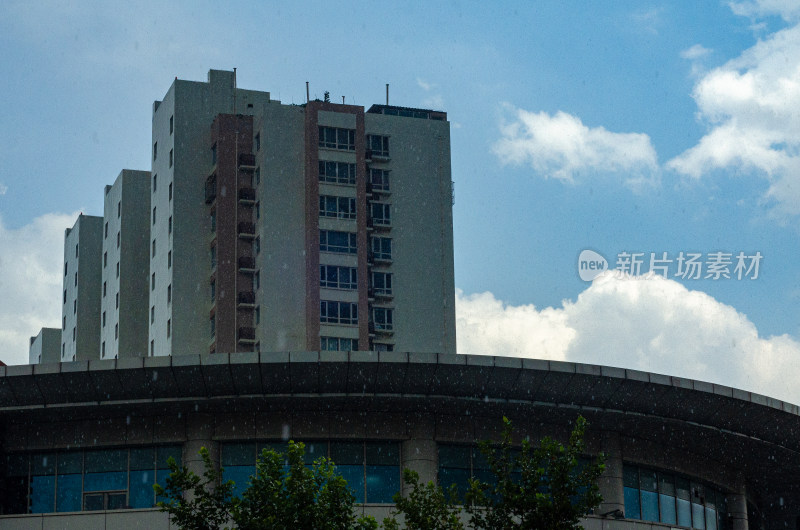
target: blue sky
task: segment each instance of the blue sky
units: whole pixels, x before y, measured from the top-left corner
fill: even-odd
[[[174,77],[203,81],[209,68],[238,69],[239,87],[266,90],[285,103],[303,102],[307,80],[314,98],[329,90],[333,99],[364,105],[383,102],[385,82],[391,84],[391,104],[446,109],[451,124],[456,278],[460,352],[512,354],[626,366],[711,380],[800,401],[785,373],[800,369],[800,271],[798,245],[800,210],[800,12],[793,1],[725,2],[645,1],[604,1],[481,2],[232,2],[221,9],[219,2],[69,2],[3,2],[0,6],[0,87],[5,103],[0,114],[0,296],[0,343],[6,363],[25,362],[28,337],[42,325],[59,325],[61,237],[77,211],[102,216],[102,190],[123,168],[149,169],[151,103],[164,95]],[[577,277],[577,256],[589,247],[614,263],[619,252],[667,253],[759,252],[763,255],[757,280],[600,280],[591,285]],[[752,365],[771,365],[754,376],[747,371]]]

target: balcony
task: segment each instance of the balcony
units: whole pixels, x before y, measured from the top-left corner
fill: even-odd
[[[239,222],[238,225],[238,237],[244,239],[255,239],[255,224],[248,222]]]
[[[252,291],[242,291],[238,293],[237,302],[238,308],[243,309],[251,309],[255,307],[255,293]]]
[[[256,266],[255,257],[243,256],[238,258],[238,267],[240,272],[247,273],[254,273],[256,270]]]
[[[238,332],[238,342],[242,344],[255,344],[255,327],[239,327]]]
[[[246,204],[250,205],[255,204],[256,197],[256,193],[254,189],[249,187],[245,187],[238,190],[238,199],[240,204]]]
[[[205,183],[205,200],[206,204],[214,203],[217,193],[217,182],[216,175],[213,175],[207,179]]]
[[[239,169],[254,170],[256,165],[255,155],[248,153],[240,153],[238,156],[238,165]]]

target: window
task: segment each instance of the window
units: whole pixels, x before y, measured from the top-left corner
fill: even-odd
[[[104,238],[107,238],[108,234],[108,222],[105,222],[104,229]]]
[[[374,258],[378,260],[392,260],[392,239],[385,237],[372,237],[371,242],[371,246]]]
[[[6,496],[5,513],[45,513],[128,508],[152,508],[158,500],[153,490],[153,483],[162,483],[169,474],[167,460],[171,455],[180,466],[181,446],[140,446],[132,449],[96,449],[81,451],[65,451],[47,454],[10,454],[8,460],[14,464],[9,473],[21,494]]]
[[[63,303],[66,304],[67,300],[67,291],[68,290],[64,289],[63,294]]]
[[[254,138],[255,150],[257,152],[259,151],[261,146],[261,142],[260,133],[257,133]]]
[[[101,353],[102,357],[105,357],[106,351],[105,347],[106,345],[105,341],[102,341],[101,346]]]
[[[168,268],[171,268],[172,262],[172,253],[173,252],[169,251],[168,252],[167,260]]]
[[[170,134],[173,134],[174,126],[174,115],[172,116],[170,116],[169,124],[169,128]]]
[[[319,197],[319,213],[320,217],[330,217],[344,219],[356,219],[356,199],[349,197],[329,196],[323,195]]]
[[[260,167],[256,167],[254,174],[254,180],[256,185],[260,184]]]
[[[386,192],[390,191],[389,180],[389,170],[374,169],[370,169],[369,182],[373,191],[377,191]]]
[[[260,203],[261,202],[257,201],[254,206],[255,214],[256,219],[260,219]]]
[[[63,316],[62,319],[62,330],[63,332],[66,328],[66,316]]]
[[[154,205],[152,212],[152,224],[155,225],[156,223],[157,214],[157,210],[155,206]]]
[[[320,160],[318,164],[319,174],[319,181],[329,183],[349,185],[354,185],[356,180],[356,165],[351,163],[328,161]]]
[[[156,240],[154,240],[153,239],[152,244],[151,254],[154,258],[156,254]]]
[[[216,232],[216,210],[212,209],[210,213],[210,230],[212,233]]]
[[[121,236],[120,232],[118,230],[116,237],[116,247],[119,248],[120,248]]]
[[[724,527],[727,508],[724,494],[720,491],[685,477],[626,464],[623,470],[624,498],[626,518],[657,522],[699,529],[715,530]]]
[[[103,297],[105,298],[107,294],[107,283],[105,280],[103,283]]]
[[[118,261],[116,264],[116,277],[119,278],[120,272],[120,265]]]
[[[119,331],[119,324],[117,323],[115,323],[115,340],[118,339]]]
[[[77,310],[77,300],[73,300],[73,314],[76,314]]]
[[[374,225],[385,226],[391,226],[390,204],[373,202],[370,206],[371,220]]]
[[[107,312],[103,311],[102,316],[102,327],[105,327],[106,325],[106,313]]]
[[[76,340],[76,327],[73,327],[72,334],[72,341],[75,342]]]
[[[260,237],[256,237],[254,241],[254,252],[257,256],[260,252],[260,248],[261,250],[260,243]]]
[[[79,251],[78,247],[78,244],[76,244],[75,249],[75,257],[78,258],[78,249]]]
[[[217,246],[211,246],[210,248],[211,262],[210,264],[212,269],[215,269],[217,264],[216,247]]]
[[[372,151],[372,156],[389,157],[389,137],[381,135],[367,135],[366,139],[367,149]]]
[[[167,288],[167,302],[168,304],[171,303],[171,298],[172,298],[171,294],[172,292],[171,287],[171,283]]]
[[[170,168],[173,167],[173,149],[171,149],[169,153],[169,166]]]
[[[121,215],[121,204],[122,203],[118,202],[117,207],[117,213],[118,219]]]
[[[151,290],[152,292],[155,288],[156,278],[155,273],[152,273],[151,276]]]
[[[158,151],[157,146],[157,142],[154,142],[153,149],[153,160],[155,161],[157,158],[157,153]]]
[[[74,275],[74,285],[77,286],[78,281],[77,272]]]
[[[380,272],[371,272],[371,287],[375,295],[392,295],[392,273]]]
[[[332,337],[327,337],[323,336],[321,339],[321,350],[326,351],[358,351],[358,340],[356,339]]]
[[[65,262],[64,267],[64,276],[66,277],[68,273],[68,262]]]
[[[448,487],[453,483],[456,487],[457,498],[463,499],[469,484],[469,479],[473,477],[488,483],[494,483],[495,479],[486,460],[476,447],[442,444],[438,446],[439,465],[438,480],[440,485]],[[388,346],[385,344],[375,344],[375,351],[391,351],[377,348]]]
[[[394,351],[394,346],[393,344],[381,343],[372,343],[371,351],[384,352],[389,352]]]
[[[151,340],[150,343],[150,356],[153,356],[154,354],[155,347],[154,342],[154,340]]]
[[[152,192],[155,193],[157,189],[157,175],[153,175],[152,184]]]
[[[212,302],[215,301],[216,295],[216,286],[215,281],[211,281],[210,284],[210,298]]]
[[[336,231],[324,230],[320,230],[320,251],[341,253],[356,254],[357,250],[355,233]]]
[[[211,338],[215,338],[215,316],[211,314],[210,319],[210,330]]]
[[[260,287],[260,271],[256,271],[256,272],[254,275],[254,287],[255,289],[259,289]]]
[[[254,321],[257,326],[260,322],[260,306],[256,306],[254,310]]]
[[[321,287],[337,289],[348,289],[352,290],[357,289],[357,269],[353,267],[348,267],[328,265],[320,265],[320,283]]]
[[[355,130],[349,129],[330,127],[319,126],[318,132],[319,134],[319,147],[355,151]]]
[[[168,221],[168,233],[171,234],[172,234],[172,216],[169,216]]]
[[[155,319],[155,307],[153,306],[151,306],[150,317],[150,323],[153,324]]]
[[[171,334],[171,319],[168,319],[167,321],[166,334],[167,338],[170,338]]]
[[[217,147],[216,143],[211,147],[211,152],[212,164],[216,164],[217,162]]]
[[[372,321],[377,331],[389,331],[393,330],[393,309],[380,307],[376,307],[372,309]]]
[[[168,187],[168,200],[170,201],[172,200],[173,192],[173,185],[171,182]]]
[[[104,252],[103,261],[103,267],[105,268],[107,265],[107,252]]]
[[[119,307],[119,293],[116,293],[115,296],[115,309],[118,309]]]
[[[358,323],[358,316],[357,303],[330,301],[324,300],[320,302],[320,321],[324,323],[341,324],[354,325]]]

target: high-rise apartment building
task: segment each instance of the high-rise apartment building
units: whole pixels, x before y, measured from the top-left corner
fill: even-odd
[[[61,361],[97,359],[99,355],[100,323],[101,260],[103,228],[103,217],[80,215],[72,228],[66,228],[64,250],[64,273],[62,306]]]
[[[42,328],[36,337],[30,337],[29,354],[29,364],[33,364],[59,362],[61,343],[62,330],[57,328]]]
[[[151,355],[209,352],[362,349],[455,352],[455,334],[449,125],[443,112],[378,105],[366,110],[359,106],[310,101],[303,105],[286,105],[271,99],[269,93],[237,89],[233,72],[211,71],[207,83],[176,80],[162,101],[154,103],[151,234],[157,251],[150,264],[151,277],[149,350]]]
[[[100,358],[139,357],[147,355],[148,347],[147,343],[150,289],[150,257],[155,256],[158,250],[155,242],[150,239],[150,173],[146,171],[122,170],[114,184],[105,188],[103,228],[102,283],[99,294],[101,308],[100,317]],[[152,186],[157,189],[157,182],[153,181]]]

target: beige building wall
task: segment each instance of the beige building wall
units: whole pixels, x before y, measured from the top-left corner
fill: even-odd
[[[34,364],[59,362],[61,338],[62,330],[57,328],[42,328],[36,337],[30,337],[29,354],[29,364]]]

